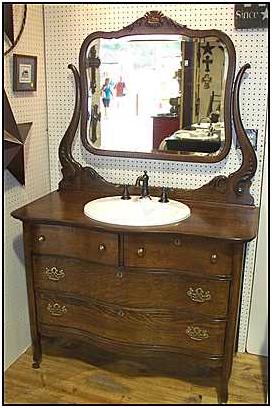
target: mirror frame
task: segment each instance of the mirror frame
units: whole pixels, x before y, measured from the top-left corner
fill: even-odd
[[[227,155],[230,149],[232,141],[232,125],[231,121],[232,109],[232,98],[233,86],[236,63],[236,55],[234,46],[230,38],[224,32],[215,29],[205,30],[189,29],[186,25],[182,25],[165,16],[159,11],[151,11],[131,24],[119,30],[110,32],[98,31],[92,33],[86,37],[81,46],[79,57],[80,86],[81,100],[81,113],[80,134],[82,143],[86,150],[93,154],[103,156],[120,157],[144,159],[148,159],[202,163],[215,163],[224,159]],[[225,87],[224,110],[225,140],[223,148],[217,153],[208,154],[204,156],[199,154],[189,155],[168,153],[164,151],[150,152],[140,152],[120,151],[97,149],[90,144],[87,137],[87,120],[88,88],[86,65],[86,52],[92,41],[99,38],[108,39],[117,39],[125,36],[140,35],[147,35],[150,34],[173,34],[186,36],[192,38],[217,37],[226,46],[229,60]]]

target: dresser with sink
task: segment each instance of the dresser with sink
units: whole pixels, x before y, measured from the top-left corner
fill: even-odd
[[[239,169],[228,176],[217,176],[198,189],[188,190],[174,188],[169,191],[169,198],[185,204],[190,208],[190,216],[181,221],[163,225],[123,225],[95,220],[84,214],[84,206],[93,200],[104,197],[122,196],[123,186],[108,182],[91,167],[84,167],[72,157],[72,147],[80,117],[84,125],[84,82],[74,66],[70,66],[74,74],[76,86],[75,108],[71,122],[60,144],[59,155],[63,176],[57,190],[13,212],[12,216],[22,221],[31,330],[33,346],[33,367],[38,369],[41,363],[43,339],[47,337],[67,338],[78,341],[86,347],[91,343],[107,354],[124,355],[130,358],[150,358],[177,359],[184,368],[189,363],[196,367],[217,370],[220,381],[217,386],[219,402],[226,402],[228,398],[228,385],[236,343],[244,260],[247,242],[256,237],[258,225],[258,211],[249,190],[256,168],[256,155],[248,140],[241,121],[238,100],[240,83],[247,65],[239,71],[231,93],[226,89],[226,119],[230,119],[231,112],[242,153],[242,162]],[[153,31],[190,34],[190,30],[155,12],[151,12],[122,34],[146,34]],[[158,200],[162,188],[150,186],[151,200]],[[83,43],[80,60],[82,72],[83,56],[91,39],[96,38],[94,34]],[[231,88],[234,72],[231,66],[226,84]],[[140,194],[139,188],[132,185],[128,187],[133,197]],[[230,50],[230,39],[220,34]],[[231,142],[226,140],[225,145],[227,151]],[[231,127],[226,123],[226,135]],[[89,149],[83,137],[83,145]],[[206,156],[208,161],[212,162],[211,156]],[[205,161],[200,154],[199,162]],[[205,30],[198,35],[205,36]],[[182,159],[188,161],[188,154]],[[190,161],[197,161],[195,155]],[[220,151],[216,161],[222,156]],[[120,152],[111,152],[118,156]],[[233,55],[230,51],[230,62]]]

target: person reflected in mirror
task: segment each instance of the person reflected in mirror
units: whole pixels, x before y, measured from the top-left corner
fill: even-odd
[[[104,106],[105,112],[105,117],[107,117],[107,109],[109,108],[111,99],[113,96],[113,91],[112,93],[110,82],[110,78],[106,78],[105,81],[104,85],[102,87],[101,91],[102,97],[102,101]]]
[[[123,82],[121,75],[119,81],[115,84],[114,88],[116,92],[117,107],[119,110],[121,99],[122,101],[122,96],[123,98],[126,94],[125,89],[126,91],[126,86],[124,80]]]

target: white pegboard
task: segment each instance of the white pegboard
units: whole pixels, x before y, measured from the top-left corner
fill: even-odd
[[[72,114],[74,101],[74,85],[72,75],[67,68],[70,62],[77,66],[80,47],[85,37],[92,32],[117,30],[129,24],[149,11],[155,9],[162,11],[165,15],[191,28],[208,29],[216,28],[223,31],[230,36],[236,49],[237,59],[237,70],[246,63],[250,62],[251,68],[241,87],[241,94],[240,98],[241,112],[245,128],[258,128],[258,169],[254,178],[251,191],[255,199],[255,204],[259,205],[261,186],[261,179],[265,138],[265,123],[267,104],[268,40],[267,30],[258,29],[238,31],[234,29],[234,4],[123,4],[45,4],[45,25],[48,107],[48,116],[51,180],[51,189],[56,189],[61,176],[60,167],[56,165],[57,161],[59,143],[69,123]],[[228,175],[240,166],[240,151],[234,148],[235,141],[228,157],[219,163],[210,165],[206,164],[199,165],[166,161],[131,159],[95,156],[85,151],[77,137],[73,152],[76,159],[84,165],[92,165],[107,181],[122,183],[134,183],[136,177],[145,169],[149,172],[152,185],[188,188],[196,188],[206,183],[218,174]],[[244,351],[245,347],[256,244],[253,242],[249,244],[246,257],[240,327],[239,350]]]
[[[25,186],[21,185],[7,169],[4,173],[5,201],[5,341],[6,345],[5,356],[5,367],[9,366],[31,343],[29,327],[27,297],[23,252],[22,223],[11,217],[10,212],[44,195],[50,191],[48,149],[46,91],[44,51],[43,10],[41,5],[34,5],[28,4],[26,23],[22,36],[16,47],[4,59],[4,87],[17,123],[33,122],[24,147],[25,179]],[[14,93],[12,89],[12,57],[14,53],[37,56],[37,92],[26,92]],[[23,14],[23,4],[13,4],[15,35],[19,32]],[[9,44],[5,43],[5,50]]]

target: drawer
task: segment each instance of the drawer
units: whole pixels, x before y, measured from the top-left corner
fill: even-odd
[[[198,320],[185,319],[181,313],[175,314],[168,311],[152,311],[123,308],[96,302],[86,302],[81,299],[62,296],[56,297],[50,293],[44,294],[42,292],[38,298],[38,317],[41,333],[43,333],[42,325],[59,326],[71,329],[75,329],[112,340],[136,345],[174,347],[188,350],[204,352],[214,355],[223,355],[225,327],[226,323],[223,321],[218,322]]]
[[[53,225],[32,225],[32,247],[34,253],[47,254],[64,255],[109,265],[118,265],[118,234],[93,231],[81,228]]]
[[[229,282],[203,279],[170,272],[159,272],[120,269],[113,267],[85,262],[70,258],[54,256],[34,255],[33,260],[35,287],[42,289],[66,292],[93,298],[101,301],[118,304],[124,306],[144,308],[178,308],[197,313],[220,317],[227,314],[229,290]]]
[[[163,269],[167,268],[188,271],[192,271],[203,274],[218,275],[230,275],[232,267],[232,245],[218,240],[199,238],[168,234],[161,235],[155,234],[147,234],[143,235],[137,234],[126,234],[124,240],[124,261],[126,266]]]

